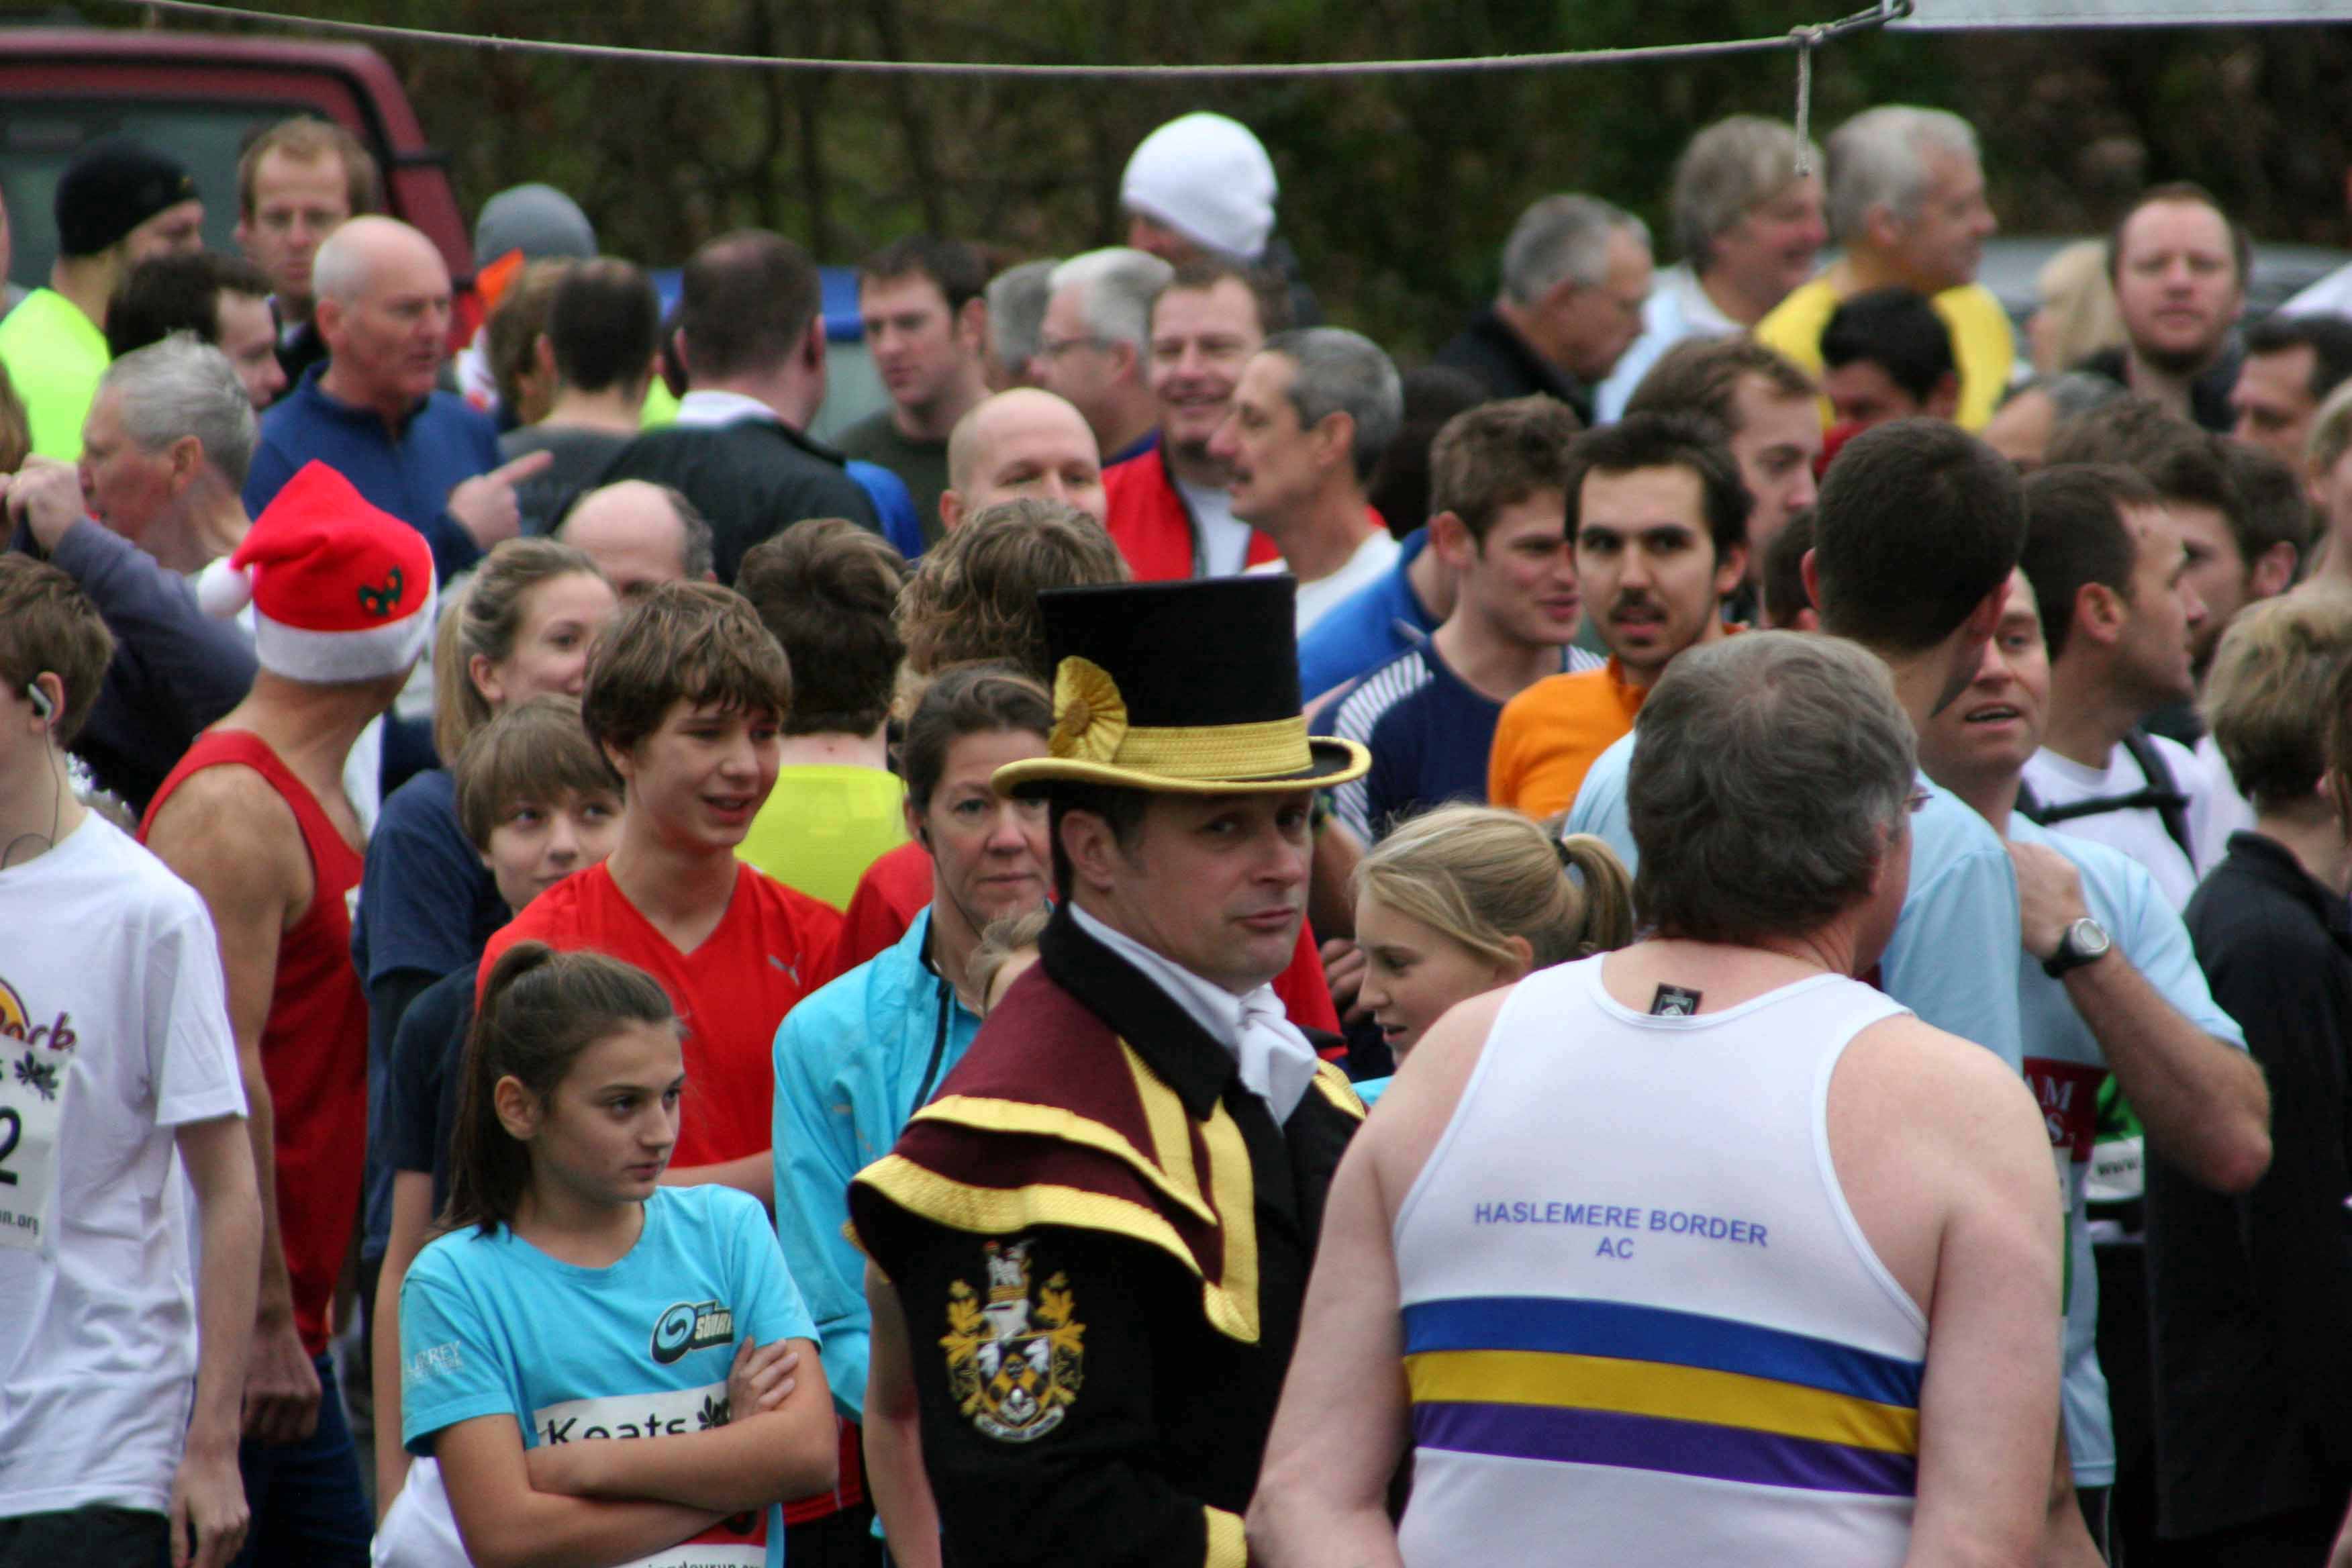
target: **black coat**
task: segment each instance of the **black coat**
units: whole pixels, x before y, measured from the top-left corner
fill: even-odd
[[[636,437],[615,457],[601,475],[600,484],[635,478],[668,485],[684,493],[712,525],[719,579],[731,585],[748,550],[801,520],[838,516],[879,531],[868,493],[848,474],[841,455],[776,421],[748,417],[719,426],[669,426]]]
[[[894,1284],[912,1348],[925,1459],[949,1564],[1200,1564],[1239,1552],[1241,1527],[1297,1335],[1328,1187],[1362,1108],[1328,1064],[1282,1126],[1239,1079],[1234,1058],[1152,983],[1061,914],[1045,931],[1039,968],[1018,981],[890,1158],[859,1174],[850,1200],[856,1237]]]

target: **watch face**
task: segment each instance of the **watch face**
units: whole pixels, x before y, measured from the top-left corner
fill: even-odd
[[[2085,960],[2100,957],[2108,950],[2110,943],[2108,933],[2095,920],[2085,918],[2074,922],[2067,928],[2065,947],[2071,955]]]

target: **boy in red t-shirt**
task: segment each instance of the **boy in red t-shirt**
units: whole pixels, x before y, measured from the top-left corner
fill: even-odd
[[[784,1014],[814,986],[837,939],[842,918],[830,908],[743,865],[733,854],[776,780],[781,722],[791,703],[791,678],[784,655],[741,596],[717,584],[664,584],[631,604],[604,629],[591,656],[582,703],[583,723],[625,784],[619,844],[607,860],[548,889],[488,943],[478,974],[486,977],[502,952],[520,939],[604,952],[646,969],[668,992],[685,1026],[688,1077],[677,1153],[667,1180],[677,1184],[719,1182],[771,1200],[772,1039]]]
[[[683,1026],[687,1078],[675,1155],[666,1184],[726,1184],[772,1203],[772,1040],[785,1013],[827,978],[824,968],[838,942],[843,918],[829,906],[767,877],[734,855],[777,779],[782,721],[791,709],[792,683],[786,657],[743,597],[719,584],[672,582],[633,600],[602,629],[589,661],[582,700],[583,724],[626,786],[618,844],[607,860],[551,886],[488,942],[478,973],[477,995],[501,953],[521,939],[604,952],[647,970],[670,995]],[[843,1424],[841,1478],[835,1492],[786,1505],[787,1552],[823,1557],[833,1542],[863,1542],[867,1520],[854,1429]]]

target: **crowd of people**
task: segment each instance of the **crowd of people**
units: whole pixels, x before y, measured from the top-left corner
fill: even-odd
[[[1423,367],[1329,322],[1278,226],[1275,162],[1239,122],[1186,113],[1137,146],[1121,180],[1128,244],[1037,259],[937,235],[900,237],[856,268],[880,405],[818,440],[830,348],[814,259],[774,232],[728,232],[686,260],[672,307],[563,192],[531,184],[484,205],[463,289],[347,132],[305,118],[264,130],[238,165],[236,257],[202,249],[203,192],[165,152],[115,139],[85,149],[56,187],[59,258],[0,334],[0,1561],[223,1564],[1534,1563],[2352,1564],[2352,269],[2249,322],[2250,239],[2213,192],[2162,184],[2047,268],[2023,341],[1976,273],[1995,221],[1972,129],[1948,112],[1884,105],[1811,144],[1755,115],[1701,130],[1674,169],[1670,267],[1643,221],[1595,195],[1547,195],[1499,237],[1498,289]]]

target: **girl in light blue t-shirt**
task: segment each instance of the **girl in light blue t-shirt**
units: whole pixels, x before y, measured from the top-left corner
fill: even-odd
[[[760,1204],[730,1188],[658,1185],[677,1138],[683,1070],[677,1019],[658,984],[616,959],[524,942],[505,953],[489,977],[467,1045],[445,1229],[412,1264],[400,1295],[404,1442],[419,1459],[377,1536],[375,1561],[386,1568],[530,1561],[782,1568],[782,1500],[827,1490],[835,1481],[835,1433],[811,1321]]]

